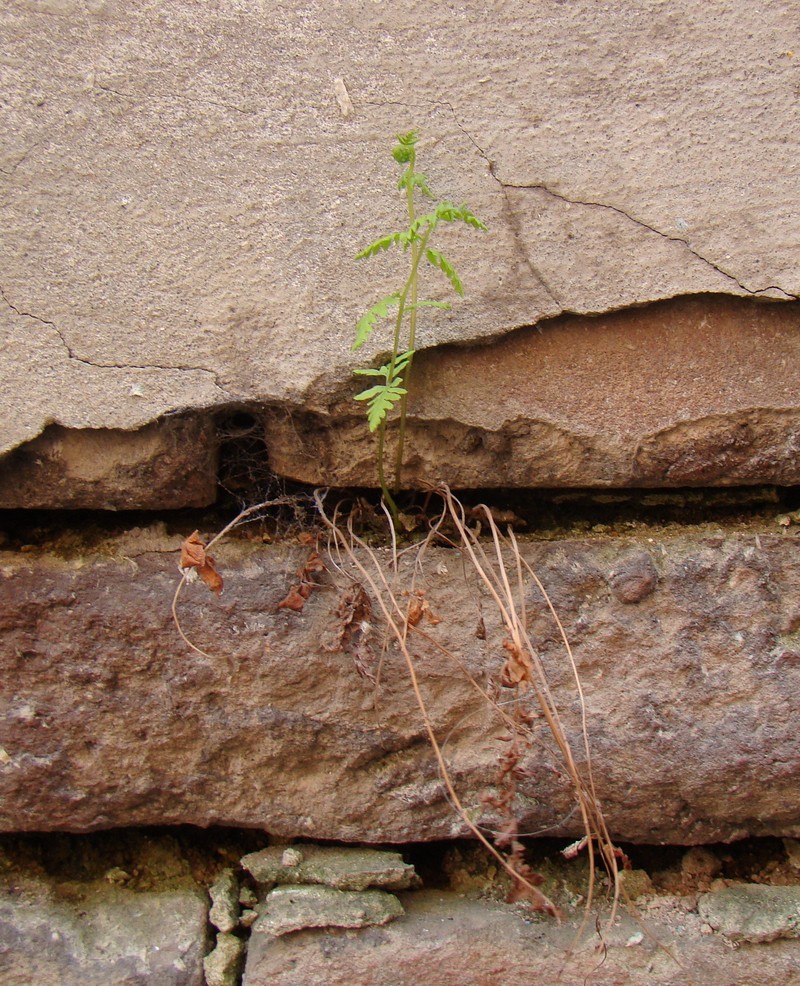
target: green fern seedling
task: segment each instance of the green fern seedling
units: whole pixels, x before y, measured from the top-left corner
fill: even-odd
[[[371,387],[354,398],[360,401],[368,401],[367,417],[370,432],[374,432],[380,427],[389,411],[408,393],[402,385],[404,372],[413,356],[413,351],[408,351],[397,358],[393,366],[390,362],[377,369],[366,368],[354,371],[357,375],[384,377],[384,383]]]
[[[386,425],[391,412],[399,406],[399,430],[394,482],[395,487],[399,487],[403,463],[408,385],[415,349],[418,310],[424,308],[450,309],[447,302],[418,298],[419,267],[423,260],[443,273],[457,295],[464,296],[463,284],[455,269],[442,253],[431,248],[428,243],[436,227],[443,222],[462,222],[475,229],[485,230],[486,226],[464,205],[456,206],[448,201],[439,201],[431,211],[417,216],[415,193],[433,199],[426,176],[416,170],[417,130],[397,137],[398,143],[391,152],[396,162],[405,167],[397,186],[404,194],[409,225],[406,229],[383,236],[359,252],[355,259],[365,259],[398,246],[408,255],[409,271],[401,290],[384,297],[371,306],[357,322],[353,350],[358,350],[368,341],[380,321],[394,312],[394,328],[391,357],[381,368],[357,369],[356,374],[380,378],[384,381],[374,385],[356,396],[356,400],[366,402],[369,431],[378,433],[377,462],[379,479],[384,497],[396,517],[397,510],[385,479],[384,452]]]

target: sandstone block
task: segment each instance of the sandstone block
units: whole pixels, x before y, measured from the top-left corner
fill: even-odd
[[[0,508],[131,510],[150,510],[205,506],[214,502],[217,492],[216,445],[213,423],[210,419],[175,417],[132,431],[109,429],[70,429],[54,426],[0,460]]]
[[[392,894],[376,889],[359,891],[339,890],[325,886],[286,885],[275,888],[267,894],[259,918],[252,927],[251,936],[256,937],[264,935],[280,936],[303,929],[324,927],[361,928],[373,925],[383,925],[401,916],[404,912],[399,900]]]
[[[794,119],[796,25],[790,3],[719,8],[686,0],[639,6],[623,0],[484,7],[473,0],[458,9],[411,0],[382,4],[283,3],[205,4],[174,0],[155,18],[150,2],[94,3],[7,3],[1,40],[7,102],[0,172],[3,181],[0,307],[0,370],[4,383],[0,451],[34,439],[52,421],[70,429],[135,429],[177,410],[248,402],[322,414],[351,377],[350,329],[368,304],[386,293],[387,266],[353,261],[357,249],[403,221],[390,148],[395,133],[421,127],[424,168],[436,193],[468,203],[490,228],[481,237],[444,236],[441,245],[466,281],[465,302],[426,321],[420,347],[485,339],[568,312],[595,314],[699,292],[784,299],[800,296],[795,217],[800,209],[794,141],[774,122]],[[542,434],[553,446],[576,440],[545,420]],[[198,36],[214,40],[214,50],[197,72]],[[478,438],[489,443],[498,427],[478,421]],[[669,457],[646,466],[657,473],[673,465]],[[704,456],[675,470],[708,468]]]
[[[342,848],[297,844],[286,850],[274,846],[245,856],[241,863],[259,884],[324,884],[335,889],[360,891],[373,886],[389,890],[402,890],[417,885],[419,881],[412,866],[405,863],[399,853],[360,848]]]
[[[753,943],[774,941],[781,938],[795,939],[800,938],[800,886],[767,886],[755,884],[742,884],[725,888],[712,893],[703,894],[698,901],[698,913],[713,929],[732,941]]]
[[[514,332],[485,345],[440,347],[420,352],[414,362],[409,408],[405,484],[445,483],[453,488],[512,487],[644,487],[726,486],[771,483],[788,486],[800,482],[800,391],[796,383],[800,352],[799,307],[704,297],[678,299],[594,318],[570,315]],[[342,401],[324,413],[269,414],[266,437],[273,468],[281,474],[313,484],[376,486],[375,444],[354,401]]]
[[[108,986],[112,983],[134,982],[146,986],[202,986],[206,930],[206,903],[201,892],[184,891],[136,892],[112,887],[102,892],[93,887],[72,900],[33,878],[2,879],[0,887],[0,977],[6,986]]]
[[[176,585],[179,541],[155,530],[141,530],[72,554],[0,553],[0,830],[85,831],[128,825],[183,824],[251,826],[294,838],[382,843],[445,839],[467,833],[446,798],[400,653],[384,641],[378,616],[367,618],[366,638],[338,644],[340,598],[353,584],[331,564],[300,613],[278,608],[310,549],[230,540],[214,553],[226,584],[219,598],[200,584],[185,587],[178,609],[183,628],[204,654],[189,650],[173,626],[169,607]],[[617,840],[693,844],[769,834],[793,839],[800,835],[797,796],[800,768],[796,731],[800,566],[796,535],[762,530],[726,534],[703,527],[673,528],[656,542],[648,534],[524,543],[522,551],[549,593],[571,642],[583,687],[596,787],[611,831]],[[461,800],[490,829],[502,823],[482,801],[498,782],[505,729],[464,673],[491,689],[504,663],[503,627],[491,600],[453,551],[431,547],[417,570],[409,553],[402,555],[397,590],[415,583],[441,621],[413,640],[421,687]],[[545,740],[526,751],[515,806],[522,830],[572,838],[582,834],[571,792],[554,752]],[[573,748],[581,748],[580,707],[557,631],[534,585],[525,589],[530,635],[544,662]],[[617,598],[612,575],[646,552],[659,576],[652,591],[635,603]]]
[[[579,986],[588,980],[600,986],[684,986],[690,975],[706,986],[728,986],[732,983],[747,983],[753,986],[798,985],[797,943],[784,941],[734,950],[719,937],[704,935],[700,918],[669,898],[649,909],[645,917],[648,933],[625,913],[611,930],[604,927],[603,938],[591,933],[579,935],[577,920],[560,926],[507,906],[431,891],[402,895],[406,914],[387,926],[350,933],[336,930],[306,931],[279,938],[252,935],[243,983],[247,986],[350,986],[354,983],[384,983],[388,986],[413,986],[426,981],[442,986],[527,982]],[[656,942],[665,943],[681,964],[677,964]]]

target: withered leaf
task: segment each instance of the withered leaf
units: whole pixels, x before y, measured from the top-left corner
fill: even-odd
[[[436,625],[441,622],[440,618],[433,612],[423,590],[416,590],[410,597],[407,612],[407,621],[410,626],[416,627],[424,617],[427,623],[431,625]]]
[[[217,594],[221,593],[223,586],[223,580],[216,568],[213,557],[206,552],[206,547],[197,530],[184,540],[181,546],[180,568],[185,569],[194,568],[207,587]]]
[[[300,580],[299,584],[294,584],[285,598],[278,603],[278,608],[286,608],[298,612],[302,610],[313,589],[320,585],[313,577],[317,573],[325,571],[326,567],[318,553],[315,549],[310,552],[308,557],[297,573]]]
[[[302,594],[302,587],[297,586],[293,586],[285,598],[278,603],[278,608],[286,608],[298,612],[302,610],[306,602],[307,596]]]
[[[563,917],[562,913],[544,893],[537,889],[544,881],[544,877],[532,869],[522,858],[523,847],[517,841],[510,856],[506,860],[514,878],[514,884],[506,898],[507,903],[512,903],[523,900],[527,900],[534,910],[556,918],[560,921]]]
[[[513,688],[518,686],[524,691],[532,680],[532,669],[530,661],[513,641],[507,639],[503,641],[503,647],[510,654],[501,671],[501,683],[503,687]]]

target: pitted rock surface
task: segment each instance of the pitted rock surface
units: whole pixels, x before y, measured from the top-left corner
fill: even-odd
[[[188,650],[171,620],[170,605],[176,585],[179,539],[143,530],[59,557],[31,552],[0,552],[0,648],[3,712],[0,722],[0,829],[85,831],[124,825],[237,825],[287,836],[371,843],[438,840],[467,834],[446,797],[400,654],[390,645],[381,661],[378,686],[359,674],[355,641],[336,651],[339,600],[352,583],[331,564],[300,613],[279,608],[309,548],[230,541],[214,553],[226,584],[219,598],[200,583],[185,587],[178,609],[183,628],[204,654]],[[583,688],[597,791],[612,835],[619,840],[696,844],[759,835],[797,836],[800,763],[796,739],[800,610],[794,586],[800,582],[797,537],[790,533],[719,533],[689,526],[657,539],[614,536],[522,544],[522,550],[548,591],[572,645]],[[489,598],[448,549],[430,548],[414,578],[440,621],[413,642],[422,688],[461,799],[491,827],[501,824],[481,799],[498,782],[505,730],[469,682],[464,669],[485,685],[497,680],[504,658],[502,626]],[[521,829],[571,837],[583,834],[568,783],[545,742],[526,752],[517,805]],[[580,707],[559,635],[534,586],[526,594],[530,635],[546,666],[573,746],[580,745]],[[653,591],[633,603],[614,594],[614,573],[645,553],[659,575]],[[376,675],[383,634],[376,618],[372,628]],[[414,572],[413,559],[404,553],[398,592]]]

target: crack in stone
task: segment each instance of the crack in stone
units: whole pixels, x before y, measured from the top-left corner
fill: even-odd
[[[182,101],[189,105],[200,104],[210,105],[246,115],[254,115],[260,111],[256,109],[247,109],[236,105],[199,97],[193,98],[182,93],[150,94],[142,95],[120,91],[92,79],[92,88],[96,91],[102,91],[118,97],[128,99],[135,102],[143,102],[148,100],[171,99]]]
[[[560,311],[564,311],[565,307],[534,262],[524,236],[516,213],[510,200],[506,186],[500,181],[495,173],[495,162],[491,160],[486,152],[471,133],[461,124],[453,104],[447,101],[443,101],[443,105],[447,106],[457,127],[465,136],[475,148],[480,156],[486,163],[490,174],[500,185],[504,200],[504,210],[519,254],[531,273]]]
[[[752,296],[758,296],[770,291],[779,291],[789,300],[798,300],[797,296],[776,285],[759,288],[750,288],[741,281],[737,277],[691,247],[685,238],[670,235],[621,209],[620,207],[605,203],[588,200],[573,199],[555,191],[544,184],[521,185],[505,181],[498,176],[495,169],[495,163],[490,161],[490,171],[505,193],[507,189],[542,191],[553,198],[571,205],[576,205],[612,211],[627,220],[667,240],[678,243],[682,243],[690,254],[733,283],[742,291]]]
[[[453,105],[447,101],[443,101],[450,111],[456,125],[472,144],[487,164],[491,175],[500,186],[506,202],[509,221],[522,254],[527,264],[546,289],[551,298],[558,303],[558,300],[534,265],[524,244],[524,240],[507,193],[507,189],[530,190],[538,190],[568,204],[611,210],[629,221],[670,241],[682,243],[693,256],[736,284],[742,291],[753,296],[763,295],[771,291],[781,292],[787,300],[799,300],[798,296],[777,285],[770,285],[756,289],[748,287],[735,276],[692,248],[685,238],[670,235],[634,216],[619,207],[605,203],[588,200],[572,199],[553,190],[544,184],[522,185],[504,181],[497,173],[496,162],[491,159],[475,138],[461,123]]]
[[[0,285],[0,296],[9,308],[19,317],[26,317],[50,328],[61,344],[69,359],[89,367],[98,369],[139,370],[153,370],[199,372],[209,374],[213,379],[215,387],[227,396],[230,396],[220,382],[219,374],[214,370],[206,367],[196,366],[149,364],[117,363],[108,363],[96,362],[79,356],[74,351],[59,328],[53,321],[27,311],[20,310],[10,300],[4,289]]]
[[[0,168],[0,174],[4,175],[10,178],[14,175],[17,170],[37,147],[43,142],[41,141],[37,141],[26,149],[19,158],[10,168]]]

